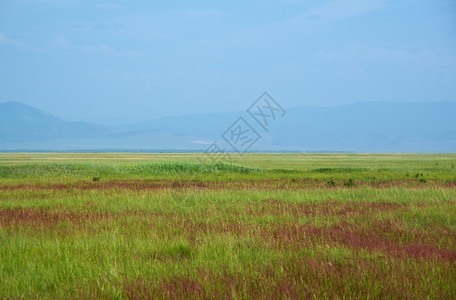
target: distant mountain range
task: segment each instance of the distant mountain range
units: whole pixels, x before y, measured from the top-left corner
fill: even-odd
[[[241,115],[262,137],[250,150],[256,151],[330,151],[377,152],[456,152],[456,102],[367,102],[328,108],[316,107],[300,107],[288,109],[285,116],[271,122],[268,133],[245,112],[202,114],[166,117],[118,128],[82,122],[69,122],[21,103],[9,102],[0,104],[0,150],[81,150],[85,149],[138,150],[163,150],[170,149],[186,151],[205,150],[213,140],[217,140],[227,151],[232,149],[220,138],[227,128]]]
[[[105,149],[120,150],[139,149],[186,149],[187,145],[192,146],[192,141],[200,138],[146,129],[120,129],[107,126],[82,122],[68,122],[27,105],[16,102],[0,103],[0,150],[25,150],[53,150],[60,151],[64,150]]]
[[[73,138],[98,137],[110,131],[108,127],[81,122],[68,122],[29,106],[15,102],[8,102],[6,103],[0,103],[0,143],[11,142],[22,142],[45,141],[62,138]]]

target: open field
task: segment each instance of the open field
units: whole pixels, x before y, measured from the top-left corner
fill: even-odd
[[[0,298],[234,298],[307,298],[311,297],[386,298],[456,298],[456,154],[249,154],[236,159],[233,164],[201,164],[198,159],[202,154],[44,154],[0,154]]]

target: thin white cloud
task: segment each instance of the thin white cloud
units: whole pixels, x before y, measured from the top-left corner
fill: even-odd
[[[88,33],[105,31],[106,32],[110,31],[111,32],[125,32],[129,29],[121,22],[113,20],[112,20],[110,21],[89,22],[81,23],[76,23],[72,25],[72,29],[78,31]]]
[[[116,11],[123,10],[124,8],[124,6],[118,3],[102,3],[104,4],[97,5],[96,8],[101,10]]]
[[[210,141],[198,140],[194,140],[196,141],[192,141],[191,143],[196,144],[209,145],[214,143],[214,141]]]
[[[303,30],[308,29],[310,30],[321,25],[335,22],[360,16],[381,8],[387,5],[387,0],[332,0],[318,6],[311,8],[296,16],[289,19],[278,22],[265,27],[266,31],[275,31],[286,32],[292,30]]]
[[[94,45],[75,45],[70,43],[69,39],[66,36],[60,35],[54,38],[51,43],[58,49],[73,52],[81,52],[89,54],[99,54],[111,56],[132,56],[137,54],[137,52],[128,50],[124,51],[118,50],[102,42]]]
[[[257,26],[241,30],[228,36],[218,38],[207,41],[203,41],[203,43],[225,45],[229,47],[234,45],[245,44],[257,44],[264,41],[281,39],[286,36],[301,35],[309,32],[312,33],[328,24],[331,25],[339,21],[357,17],[382,8],[388,4],[388,0],[332,0],[308,9],[290,18],[271,23],[261,26]]]
[[[71,48],[78,50],[79,51],[80,51],[93,54],[99,54],[113,56],[124,56],[122,57],[129,56],[133,56],[138,54],[138,52],[134,51],[126,50],[124,51],[118,50],[105,44],[101,42],[96,45],[76,46]]]
[[[4,46],[23,51],[31,52],[40,54],[44,52],[41,49],[37,48],[32,45],[28,43],[27,43],[21,39],[13,38],[1,32],[0,33],[0,48],[2,45]]]
[[[137,14],[124,16],[118,20],[128,31],[131,35],[142,39],[157,38],[175,38],[180,37],[185,39],[191,35],[200,35],[211,30],[210,26],[214,26],[223,19],[224,13],[216,9],[182,9],[180,10],[166,10],[153,13]]]
[[[14,0],[10,2],[13,2],[19,4],[31,5],[38,4],[38,5],[43,4],[62,5],[79,3],[82,2],[88,2],[91,0]]]
[[[28,47],[22,40],[9,37],[3,33],[1,31],[0,33],[0,45],[5,45],[10,46],[15,48],[24,49],[28,48]]]
[[[373,47],[361,44],[349,44],[336,51],[321,51],[317,54],[317,58],[323,60],[332,60],[352,62],[381,61],[387,62],[390,61],[397,63],[403,63],[411,65],[426,65],[440,67],[456,67],[456,56],[440,55],[427,51],[413,52],[397,49],[392,49],[377,47]]]
[[[303,14],[300,18],[307,18],[313,16],[317,16],[323,19],[328,20],[338,20],[347,19],[362,15],[369,12],[376,10],[383,7],[388,3],[384,0],[334,0],[325,3],[308,11]]]
[[[60,48],[68,48],[70,45],[68,38],[65,36],[60,35],[60,36],[55,37],[53,41],[52,40],[52,44]]]

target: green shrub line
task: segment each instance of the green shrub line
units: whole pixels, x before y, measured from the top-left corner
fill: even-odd
[[[317,169],[313,169],[312,172],[321,173],[345,173],[360,172],[369,171],[369,169],[365,168],[319,168]]]
[[[224,163],[205,164],[201,163],[170,163],[147,163],[131,165],[123,165],[125,166],[116,165],[85,163],[64,163],[28,164],[16,166],[0,166],[0,178],[10,178],[42,176],[76,176],[98,174],[93,177],[101,177],[97,175],[110,175],[114,176],[131,175],[142,175],[140,176],[171,174],[183,173],[194,174],[229,173],[238,173],[242,174],[261,173],[261,169],[246,167]]]

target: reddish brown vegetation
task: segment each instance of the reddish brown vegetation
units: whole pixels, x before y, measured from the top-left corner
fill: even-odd
[[[229,272],[221,270],[216,273],[205,269],[200,270],[196,278],[180,276],[164,279],[158,283],[147,283],[141,279],[125,282],[124,289],[127,297],[131,299],[154,299],[158,298],[187,299],[237,299],[241,298],[264,299],[299,299],[316,297],[321,298],[335,297],[342,298],[348,297],[361,298],[399,298],[412,299],[432,293],[436,296],[446,298],[451,297],[451,289],[430,291],[428,286],[420,285],[422,279],[432,275],[432,270],[425,267],[420,268],[415,265],[411,268],[400,264],[390,258],[379,263],[358,257],[348,258],[342,261],[327,258],[311,257],[303,255],[295,255],[285,260],[281,260],[264,266],[248,266],[250,273]],[[447,265],[442,265],[443,276],[456,276],[455,269]],[[417,272],[418,270],[426,274]]]
[[[80,222],[87,221],[92,221],[108,217],[109,215],[105,213],[88,213],[64,212],[57,212],[53,213],[45,209],[26,209],[17,208],[13,209],[4,209],[0,210],[0,226],[9,226],[13,224],[43,225],[54,225],[59,222],[64,221]]]
[[[32,228],[41,228],[52,229],[61,223],[66,223],[76,227],[90,227],[91,223],[103,220],[113,220],[127,216],[134,216],[152,220],[157,217],[163,218],[179,231],[165,232],[166,235],[184,235],[193,245],[198,240],[198,236],[210,234],[225,234],[254,237],[260,243],[275,248],[284,248],[292,250],[315,245],[344,246],[351,249],[381,252],[394,257],[405,257],[433,259],[456,263],[456,253],[448,242],[456,240],[456,232],[446,228],[439,227],[422,230],[410,228],[404,228],[399,220],[373,221],[363,221],[362,225],[356,223],[356,218],[380,211],[407,208],[405,204],[389,203],[356,202],[344,203],[328,202],[312,204],[283,202],[272,199],[246,207],[247,214],[255,216],[262,215],[284,216],[289,215],[296,217],[303,216],[338,216],[355,221],[351,223],[345,221],[329,226],[321,226],[283,223],[259,224],[218,220],[211,222],[196,221],[193,216],[122,211],[118,213],[89,211],[51,211],[47,209],[0,209],[0,227],[28,226]],[[235,210],[227,213],[236,214]],[[242,211],[237,213],[246,213]]]
[[[444,188],[454,188],[455,184],[436,180],[425,184],[419,184],[414,180],[397,180],[381,181],[373,183],[367,180],[358,180],[355,187],[345,187],[340,183],[336,187],[328,186],[325,180],[309,179],[289,180],[291,179],[271,179],[220,181],[182,180],[172,180],[168,179],[152,180],[134,180],[129,180],[89,181],[82,181],[65,184],[22,184],[16,185],[0,184],[0,190],[25,190],[29,189],[44,190],[69,190],[73,189],[86,190],[120,189],[137,190],[152,190],[168,188],[195,188],[216,190],[219,189],[251,189],[255,188],[281,190],[326,189],[358,188],[368,186],[376,188],[404,187],[423,188],[435,187]]]
[[[69,211],[57,211],[53,212],[48,209],[31,209],[15,208],[13,209],[0,209],[0,226],[4,227],[13,226],[37,226],[31,228],[36,228],[55,229],[55,226],[60,223],[66,223],[75,226],[90,226],[91,223],[103,220],[113,220],[117,218],[128,216],[145,217],[163,217],[168,215],[153,213],[148,213],[125,211],[117,213],[107,212],[91,212]]]
[[[433,259],[456,263],[456,251],[449,249],[448,241],[456,241],[456,233],[447,229],[437,229],[433,231],[405,230],[399,229],[395,224],[387,222],[376,222],[369,227],[358,226],[344,222],[336,225],[319,227],[312,225],[295,225],[281,224],[257,225],[241,223],[207,223],[195,222],[189,219],[184,219],[175,223],[189,239],[195,240],[194,236],[210,234],[228,234],[238,236],[247,236],[254,237],[260,242],[275,248],[281,248],[296,250],[318,245],[336,246],[340,245],[356,251],[361,250],[374,251],[401,258],[408,257],[419,259]]]
[[[256,215],[270,215],[277,216],[290,215],[294,217],[307,216],[326,216],[330,215],[337,216],[346,216],[363,215],[374,212],[397,209],[406,207],[406,205],[397,203],[392,203],[358,202],[342,203],[335,201],[327,201],[320,203],[296,203],[280,201],[275,199],[270,199],[260,203],[256,202],[251,204],[249,208],[249,214]]]
[[[439,248],[429,240],[429,236],[424,233],[418,233],[413,234],[413,238],[417,240],[422,240],[424,244],[408,243],[391,239],[389,236],[392,235],[400,239],[401,235],[410,234],[404,231],[393,230],[381,223],[377,224],[371,228],[359,227],[350,224],[344,223],[326,227],[318,227],[311,225],[279,225],[272,228],[269,241],[272,245],[280,247],[306,247],[312,245],[331,245],[329,246],[341,245],[354,250],[364,249],[370,251],[378,251],[396,257],[406,257],[432,259],[436,259],[456,263],[456,252],[445,248]],[[453,233],[450,233],[452,239],[456,238]],[[434,237],[436,239],[442,238],[442,236]]]

